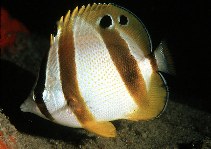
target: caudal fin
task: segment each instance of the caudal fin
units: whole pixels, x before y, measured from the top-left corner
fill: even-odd
[[[168,50],[166,43],[163,41],[162,41],[154,52],[154,54],[158,68],[158,71],[164,72],[172,75],[175,75],[175,70],[173,65],[173,61],[171,57],[171,55]]]

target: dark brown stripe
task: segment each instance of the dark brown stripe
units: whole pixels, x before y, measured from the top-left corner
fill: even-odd
[[[77,78],[76,73],[75,52],[74,42],[73,35],[71,20],[67,17],[66,17],[62,26],[61,27],[61,32],[59,40],[59,53],[60,71],[62,88],[65,98],[66,99],[68,104],[71,108],[79,121],[82,124],[86,123],[85,122],[94,120],[93,116],[92,115],[88,109],[81,95],[79,90]]]
[[[124,39],[122,39],[122,38],[117,31],[106,29],[102,29],[101,32],[102,37],[106,45],[111,57],[113,62],[117,69],[129,92],[138,106],[141,106],[141,104],[146,103],[147,99],[147,95],[146,86],[144,80],[140,71],[137,63],[135,59],[131,54],[128,46]]]
[[[41,65],[38,78],[37,83],[34,90],[34,95],[35,101],[39,109],[43,115],[47,118],[51,120],[53,120],[53,118],[51,114],[49,112],[44,102],[43,98],[43,94],[45,86],[46,76],[46,71],[47,63],[48,55],[47,53],[43,60],[41,64]]]
[[[150,64],[151,64],[153,70],[156,72],[158,71],[158,68],[154,54],[155,53],[151,53],[147,55],[146,58],[148,58],[150,60]]]

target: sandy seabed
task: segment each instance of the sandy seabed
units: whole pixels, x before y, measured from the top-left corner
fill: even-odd
[[[112,139],[100,137],[90,133],[82,129],[77,129],[69,128],[57,125],[31,114],[21,112],[19,108],[20,105],[28,95],[33,85],[35,79],[32,74],[36,74],[41,60],[45,52],[48,47],[46,39],[41,39],[35,35],[27,39],[23,38],[26,45],[18,45],[19,48],[23,48],[15,55],[6,54],[1,57],[1,82],[3,82],[1,89],[1,103],[0,105],[2,109],[0,113],[0,143],[7,144],[8,148],[29,149],[65,149],[69,148],[96,149],[149,149],[153,148],[162,149],[189,149],[207,149],[211,148],[211,113],[183,104],[176,102],[178,97],[172,94],[165,111],[160,117],[150,121],[133,122],[124,120],[120,120],[113,122],[117,129],[117,137]],[[25,82],[29,82],[26,86]],[[12,73],[14,75],[7,75]]]

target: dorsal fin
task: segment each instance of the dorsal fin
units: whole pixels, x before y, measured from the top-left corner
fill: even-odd
[[[146,28],[139,18],[137,17],[133,14],[133,13],[126,9],[116,5],[112,4],[95,4],[91,5],[87,5],[87,7],[82,6],[79,10],[78,17],[83,20],[87,23],[91,25],[94,29],[98,31],[101,29],[99,23],[100,23],[100,19],[107,15],[111,16],[112,21],[114,24],[113,28],[110,28],[116,30],[120,33],[122,37],[125,37],[125,39],[132,48],[135,43],[137,48],[133,49],[135,53],[139,56],[146,56],[150,53],[152,48],[151,41],[150,37]],[[128,20],[129,24],[124,26],[124,25],[119,24],[119,20],[122,15],[127,17],[129,21]],[[76,25],[80,25],[82,24],[78,24]],[[130,37],[130,39],[127,38]],[[126,35],[128,36],[123,36]]]
[[[54,38],[53,34],[50,34],[50,46],[52,46],[54,42]]]

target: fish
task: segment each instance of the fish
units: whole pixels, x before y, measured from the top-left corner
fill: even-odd
[[[115,4],[95,3],[75,8],[71,13],[69,10],[65,17],[62,16],[58,22],[57,36],[51,34],[50,45],[50,49],[47,55],[44,59],[41,65],[37,81],[32,91],[29,96],[20,107],[23,112],[30,112],[53,122],[66,126],[76,128],[82,128],[94,134],[104,137],[112,138],[117,136],[117,132],[115,127],[111,121],[122,119],[134,121],[147,120],[153,119],[157,117],[164,111],[169,97],[169,93],[166,81],[161,72],[170,74],[174,74],[172,60],[166,44],[162,41],[156,49],[152,52],[152,42],[148,32],[141,20],[128,10]]]

